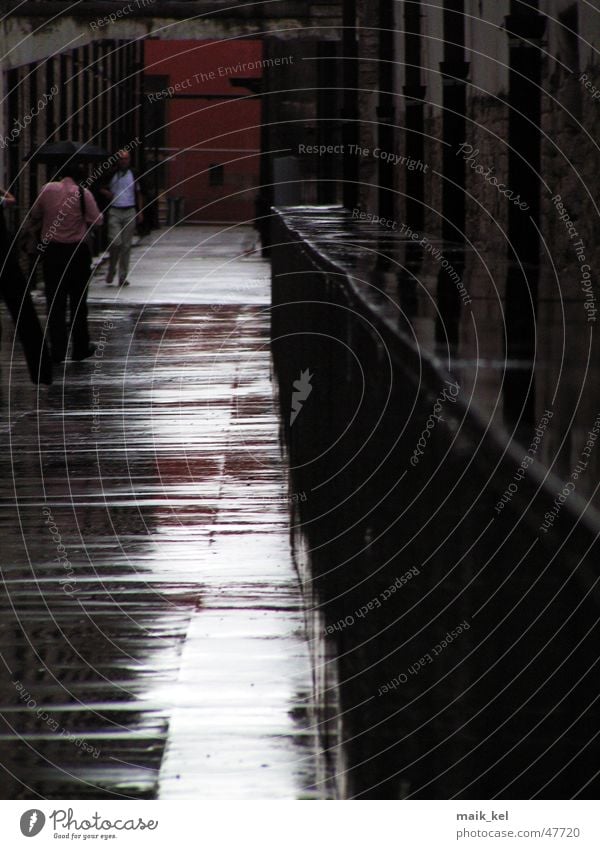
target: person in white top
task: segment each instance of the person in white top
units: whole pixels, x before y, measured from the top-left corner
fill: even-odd
[[[118,151],[118,169],[109,183],[109,188],[99,190],[110,199],[108,226],[109,252],[109,264],[106,281],[106,285],[111,285],[118,267],[119,277],[119,286],[129,286],[128,276],[131,246],[137,220],[140,224],[143,219],[141,194],[135,177],[130,168],[130,154],[126,151]]]

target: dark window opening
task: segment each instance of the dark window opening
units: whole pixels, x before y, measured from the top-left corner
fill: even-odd
[[[81,72],[82,68],[79,59],[79,50],[76,49],[71,52],[71,70],[70,87],[71,91],[70,96],[71,103],[70,110],[70,117],[68,131],[68,136],[75,141],[80,141],[80,134],[79,130],[81,121],[79,90],[80,90]]]
[[[38,99],[38,77],[37,75],[38,63],[33,63],[28,66],[29,86],[29,101],[31,110],[31,120],[29,126],[29,139],[27,142],[27,136],[24,137],[26,151],[33,151],[37,148],[38,134],[38,116],[35,109]],[[35,165],[29,164],[29,204],[32,205],[38,193],[38,170]]]
[[[209,167],[209,186],[224,186],[224,166],[217,164],[211,164]]]
[[[577,5],[574,3],[558,14],[558,18],[561,25],[559,29],[558,37],[559,43],[559,58],[568,68],[571,73],[577,73],[579,70],[579,57],[578,10]],[[567,73],[566,69],[562,70]]]
[[[169,79],[167,75],[145,75],[143,81],[144,97],[143,101],[144,119],[146,130],[146,146],[157,150],[166,146],[166,127],[167,123],[166,102],[160,97],[152,96],[163,92],[169,84]]]
[[[67,97],[61,95],[60,102],[59,126],[58,130],[59,134],[59,138],[64,138],[68,137],[68,117],[69,119]],[[68,91],[68,76],[67,59],[66,55],[61,54],[59,60],[59,87],[61,93]]]
[[[571,127],[574,132],[578,132],[581,118],[582,88],[577,78],[580,72],[579,31],[579,21],[577,4],[573,3],[558,15],[559,24],[558,33],[558,54],[556,66],[558,80],[562,77],[563,83],[563,89],[561,99],[565,110],[564,115],[566,124]]]
[[[421,2],[405,4],[404,16],[406,71],[404,92],[406,107],[405,119],[406,133],[405,137],[406,157],[422,162],[424,156],[424,109],[425,87],[421,85],[422,46],[421,25]],[[406,193],[405,212],[406,220],[414,229],[421,231],[424,226],[424,177],[419,168],[406,173]]]
[[[45,136],[44,141],[50,142],[54,140],[56,125],[56,121],[54,103],[54,98],[48,101],[45,108]],[[50,92],[55,84],[55,71],[54,58],[50,57],[45,61],[46,71],[46,92]]]

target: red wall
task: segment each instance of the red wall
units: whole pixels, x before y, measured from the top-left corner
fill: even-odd
[[[163,98],[166,117],[166,144],[172,157],[167,168],[166,180],[167,196],[183,196],[186,200],[184,210],[189,221],[240,221],[254,218],[259,171],[261,105],[259,97],[252,97],[249,89],[231,86],[229,77],[261,78],[262,68],[246,68],[244,64],[261,62],[263,42],[255,40],[237,40],[210,42],[192,40],[164,41],[151,39],[145,42],[145,74],[168,76],[167,84],[177,89],[174,95],[224,95],[229,94],[247,96],[248,100]],[[209,167],[216,164],[223,165],[224,185],[209,186]]]

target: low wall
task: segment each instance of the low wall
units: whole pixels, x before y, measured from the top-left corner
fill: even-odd
[[[464,798],[595,797],[598,791],[598,599],[595,546],[599,520],[577,493],[538,462],[540,445],[555,426],[555,416],[536,409],[536,426],[519,430],[522,443],[509,444],[499,408],[483,391],[480,404],[470,397],[479,385],[493,385],[490,363],[463,363],[458,346],[438,344],[427,318],[440,308],[438,265],[429,267],[406,237],[357,220],[339,207],[277,209],[272,252],[272,346],[294,511],[292,535],[296,560],[304,584],[320,700],[326,707],[323,734],[324,756],[336,771],[338,796],[365,798]],[[489,308],[484,297],[461,309],[484,327]],[[465,380],[465,372],[481,374],[479,383]],[[444,256],[452,256],[456,246],[445,245]]]

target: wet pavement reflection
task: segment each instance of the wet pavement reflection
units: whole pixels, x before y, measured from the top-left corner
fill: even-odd
[[[194,265],[189,253],[206,234],[189,227],[154,247],[164,261],[187,251],[185,273],[190,281],[183,298],[181,286],[170,305],[163,286],[159,305],[146,297],[153,282],[134,270],[126,302],[96,281],[91,289],[91,337],[100,343],[96,356],[84,363],[67,363],[52,388],[39,390],[30,385],[22,363],[4,358],[1,375],[0,425],[5,447],[1,457],[0,530],[3,545],[0,632],[0,760],[3,798],[289,798],[324,795],[315,785],[314,739],[309,730],[312,688],[300,590],[289,549],[289,507],[270,378],[269,313],[259,302],[267,299],[267,263],[234,263],[235,244],[204,247]],[[232,291],[232,285],[251,276],[256,290],[250,299]],[[11,349],[10,327],[3,320],[3,349]],[[201,283],[209,275],[211,304]],[[218,267],[227,262],[227,274],[219,276]]]

